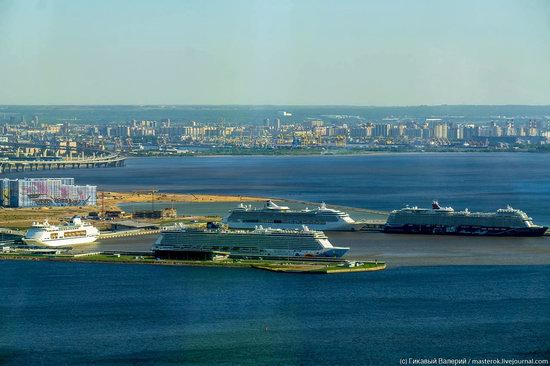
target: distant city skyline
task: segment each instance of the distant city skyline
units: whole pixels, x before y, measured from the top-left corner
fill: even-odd
[[[18,104],[49,105],[309,105],[401,106],[406,105],[550,105],[550,2],[506,0],[466,1],[312,1],[259,1],[246,0],[224,1],[87,1],[48,0],[24,1],[0,0],[0,105]]]

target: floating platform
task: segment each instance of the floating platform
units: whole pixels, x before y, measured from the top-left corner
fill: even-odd
[[[387,268],[385,262],[361,262],[359,263],[348,263],[337,265],[316,264],[308,263],[288,263],[266,264],[253,264],[252,267],[255,268],[274,272],[291,273],[318,274],[348,273],[353,272],[363,272],[383,270]]]

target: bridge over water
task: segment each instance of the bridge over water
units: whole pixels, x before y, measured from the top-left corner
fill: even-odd
[[[124,166],[126,157],[118,154],[111,154],[97,157],[69,158],[57,160],[43,160],[39,159],[31,160],[8,160],[0,161],[0,173],[4,173],[39,170],[66,169],[95,168],[102,167],[119,167]]]
[[[19,141],[15,142],[0,141],[0,147],[9,147],[14,149],[18,152],[15,158],[9,158],[5,160],[0,160],[0,173],[41,170],[66,169],[94,168],[103,167],[117,167],[124,166],[126,157],[114,152],[103,151],[87,147],[79,147],[36,142]],[[19,157],[19,149],[38,149],[42,151],[41,155],[23,159]],[[64,151],[66,156],[59,156],[58,151]],[[48,156],[51,152],[55,152],[55,156]]]

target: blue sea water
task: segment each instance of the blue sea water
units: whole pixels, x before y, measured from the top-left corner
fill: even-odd
[[[32,262],[0,262],[0,363],[19,365],[36,364],[135,364],[366,365],[397,365],[400,358],[415,357],[549,359],[550,355],[550,266],[440,266],[392,267],[382,272],[321,276],[277,274],[246,269],[198,268]],[[364,208],[391,210],[406,204],[425,206],[437,198],[443,204],[473,210],[494,210],[507,204],[526,210],[537,222],[550,225],[550,172],[547,154],[499,153],[468,154],[448,153],[352,156],[155,158],[132,158],[125,168],[27,172],[5,176],[75,176],[80,184],[97,184],[99,189],[127,191],[134,189],[156,188],[168,192],[232,194],[278,197]],[[462,247],[453,241],[449,256],[466,251],[478,252],[474,245]],[[441,245],[436,239],[423,242],[421,253],[432,253],[431,246]],[[402,247],[375,243],[378,253]],[[491,247],[506,256],[509,242]],[[446,264],[443,256],[436,262]]]
[[[155,188],[168,192],[179,192],[252,195],[294,199],[317,202],[325,201],[330,204],[389,211],[406,205],[430,206],[432,199],[439,199],[442,205],[451,205],[457,209],[484,210],[493,211],[508,204],[524,210],[538,222],[550,225],[550,171],[548,154],[520,153],[431,153],[427,154],[393,154],[350,156],[245,156],[138,158],[129,159],[125,168],[25,172],[5,175],[9,177],[61,176],[76,177],[79,184],[96,184],[100,189],[125,191],[133,189]]]
[[[0,271],[0,363],[10,365],[158,364],[297,365],[397,365],[400,358],[415,357],[549,359],[550,352],[550,266],[470,266],[402,267],[380,272],[324,276],[306,275],[284,275],[250,269],[171,267],[160,266],[29,262],[1,262]]]

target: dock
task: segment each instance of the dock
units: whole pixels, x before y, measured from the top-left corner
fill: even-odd
[[[98,238],[99,240],[106,239],[120,238],[136,236],[145,235],[160,234],[161,230],[159,229],[137,229],[135,230],[116,231],[110,232],[101,232]]]
[[[379,232],[383,231],[386,220],[365,220],[367,221],[362,221],[354,223],[354,227],[355,231]]]
[[[0,260],[15,260],[61,262],[82,263],[125,264],[141,264],[175,266],[225,267],[230,268],[247,268],[258,269],[281,273],[326,274],[378,271],[386,268],[385,262],[367,261],[314,262],[300,261],[283,262],[271,260],[245,259],[233,259],[195,260],[163,259],[157,258],[150,252],[121,252],[117,251],[93,252],[71,254],[53,249],[31,250],[13,250],[0,253]]]

